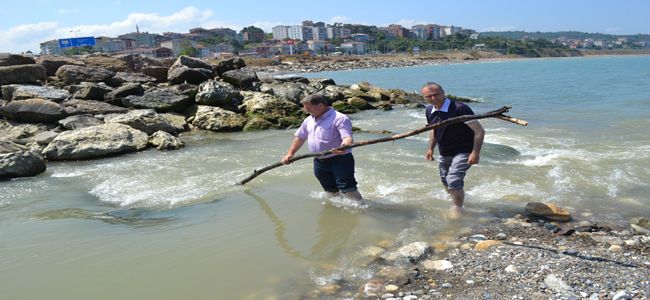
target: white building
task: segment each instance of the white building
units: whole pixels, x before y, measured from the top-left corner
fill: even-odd
[[[312,40],[313,40],[313,33],[311,27],[308,27],[296,25],[297,26],[290,26],[288,29],[288,36],[290,39],[303,41]]]
[[[40,43],[41,53],[41,55],[63,55],[63,49],[60,48],[58,40],[54,39],[56,40],[45,41],[47,42]]]
[[[341,50],[346,53],[349,54],[365,54],[366,52],[366,43],[358,42],[349,42],[345,43],[341,43]]]
[[[288,31],[289,26],[279,25],[274,27],[273,26],[272,31],[273,39],[276,40],[284,40],[289,38]]]

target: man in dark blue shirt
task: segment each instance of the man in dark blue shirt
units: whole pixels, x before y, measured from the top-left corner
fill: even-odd
[[[425,159],[433,161],[434,146],[438,145],[439,153],[439,171],[442,183],[452,199],[452,205],[449,216],[452,220],[461,216],[464,199],[464,178],[471,165],[479,163],[480,153],[484,138],[484,129],[476,119],[467,122],[448,125],[436,129],[431,132]],[[451,118],[463,115],[473,115],[471,108],[463,103],[453,101],[445,97],[443,88],[438,83],[430,82],[424,85],[421,92],[426,101],[431,104],[426,107],[426,115],[428,124],[433,124]]]

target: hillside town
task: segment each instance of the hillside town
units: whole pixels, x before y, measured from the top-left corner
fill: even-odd
[[[452,25],[420,24],[408,28],[397,24],[382,27],[336,23],[328,24],[306,20],[299,25],[279,25],[272,28],[272,32],[266,33],[260,27],[248,26],[238,32],[229,28],[192,28],[186,33],[171,32],[153,33],[142,31],[137,25],[135,31],[112,37],[105,36],[85,37],[91,42],[78,47],[67,47],[61,42],[72,39],[54,39],[40,43],[41,55],[70,55],[88,53],[127,54],[138,54],[155,58],[172,58],[181,55],[203,58],[227,58],[235,56],[248,57],[272,57],[278,55],[360,55],[401,52],[417,53],[428,50],[466,49],[489,49],[508,54],[527,54],[516,48],[520,45],[508,45],[509,41],[537,43],[539,47],[587,50],[632,49],[650,48],[650,41],[629,39],[625,36],[605,38],[575,38],[559,35],[552,38],[532,35],[509,36],[509,32],[492,32],[480,33],[475,30]],[[442,40],[454,40],[455,36],[465,40],[464,44],[453,43],[441,44]],[[537,41],[545,42],[540,45]]]

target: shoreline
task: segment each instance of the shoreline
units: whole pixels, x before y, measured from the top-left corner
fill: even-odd
[[[646,228],[650,226],[647,218],[619,222],[612,224],[598,220],[588,211],[576,212],[578,218],[567,222],[554,221],[512,208],[502,210],[494,215],[469,221],[470,216],[465,216],[459,220],[449,221],[449,230],[439,233],[431,239],[403,246],[396,250],[397,246],[385,241],[364,249],[364,253],[373,253],[375,274],[363,284],[330,283],[309,294],[309,298],[323,298],[327,297],[365,299],[578,299],[645,299],[650,296],[650,235]],[[394,252],[404,252],[402,259],[389,261]],[[418,252],[412,245],[417,243],[427,247]],[[637,224],[644,224],[641,230]]]
[[[394,68],[403,67],[433,65],[510,61],[534,59],[548,59],[605,56],[623,56],[650,55],[650,50],[641,50],[637,51],[579,51],[580,55],[529,57],[517,55],[505,55],[490,51],[453,51],[447,52],[443,51],[419,55],[411,55],[403,54],[391,55],[324,57],[320,58],[294,57],[280,58],[269,65],[248,65],[245,69],[259,73],[261,78],[293,74],[300,74],[339,71],[369,69]]]

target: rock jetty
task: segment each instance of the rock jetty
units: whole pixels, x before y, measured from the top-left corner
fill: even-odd
[[[301,109],[300,100],[308,94],[320,94],[331,100],[337,110],[348,113],[371,109],[389,110],[395,105],[421,106],[418,94],[396,89],[384,89],[365,82],[349,86],[337,85],[332,79],[311,79],[295,76],[260,78],[254,70],[246,67],[246,62],[239,57],[213,62],[182,56],[174,61],[157,60],[137,55],[64,57],[42,56],[37,59],[18,55],[0,54],[0,162],[0,179],[37,175],[44,171],[47,160],[73,160],[98,158],[143,150],[152,147],[162,150],[177,149],[185,145],[179,136],[184,132],[192,130],[227,132],[290,128],[298,126],[306,115]]]

